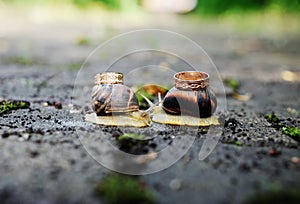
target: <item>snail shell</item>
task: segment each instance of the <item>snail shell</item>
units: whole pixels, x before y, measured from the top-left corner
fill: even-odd
[[[123,78],[117,79],[115,82],[114,79],[109,78],[106,76],[121,74],[119,73],[113,73],[107,72],[109,73],[102,73],[102,75],[96,75],[96,83],[104,83],[102,84],[96,84],[93,89],[92,94],[92,107],[96,114],[99,116],[111,115],[113,113],[123,113],[137,111],[139,110],[139,107],[137,97],[132,89],[122,84],[123,82]]]
[[[208,88],[209,80],[209,75],[203,72],[194,72],[180,72],[174,75],[175,81],[175,86],[168,92],[163,101],[162,106],[166,113],[176,115],[186,115],[204,118],[210,117],[215,111],[217,106],[217,102],[215,94],[212,89]]]
[[[127,112],[138,111],[139,109],[138,102],[137,98],[132,90],[128,87],[124,85],[118,84],[113,85],[107,84],[103,85],[101,85],[95,86],[93,91],[92,98],[92,105],[93,109],[99,117],[100,115],[109,115],[112,113],[123,113]]]

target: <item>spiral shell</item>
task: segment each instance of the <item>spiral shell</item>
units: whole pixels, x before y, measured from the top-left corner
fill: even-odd
[[[180,72],[174,75],[175,81],[175,86],[168,92],[163,101],[162,106],[166,113],[176,115],[186,115],[204,118],[210,117],[215,111],[217,106],[217,102],[215,94],[212,89],[208,88],[209,82],[209,77],[207,73],[201,72]]]
[[[95,76],[95,81],[96,85],[94,87],[92,91],[92,107],[96,114],[99,116],[111,115],[113,113],[123,113],[137,111],[139,110],[138,101],[136,96],[133,90],[127,86],[123,85],[123,75],[120,73],[110,72],[106,72]]]

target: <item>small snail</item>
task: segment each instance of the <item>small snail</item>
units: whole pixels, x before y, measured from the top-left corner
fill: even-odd
[[[150,124],[149,110],[144,111],[140,111],[137,98],[133,90],[123,84],[123,74],[115,72],[104,72],[95,76],[95,85],[92,91],[92,107],[95,113],[86,115],[86,120],[92,122],[99,124],[111,126],[129,126],[142,127],[149,126]]]
[[[201,126],[207,126],[213,124],[219,124],[217,118],[212,116],[215,111],[217,106],[217,102],[216,97],[213,91],[209,87],[209,76],[206,72],[190,71],[186,71],[184,72],[179,72],[174,75],[175,86],[167,93],[163,100],[160,108],[154,108],[154,114],[153,121],[160,123],[180,125]]]

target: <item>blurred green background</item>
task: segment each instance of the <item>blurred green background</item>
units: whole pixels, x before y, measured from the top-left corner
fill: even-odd
[[[284,12],[298,12],[300,11],[300,7],[299,0],[229,0],[225,1],[221,0],[199,0],[198,5],[196,9],[196,12],[207,14],[220,14],[226,12],[241,12],[257,10],[258,11],[266,9],[278,9]]]
[[[187,25],[194,27],[201,25],[206,28],[222,26],[232,30],[237,33],[254,33],[257,35],[273,35],[278,34],[284,36],[289,35],[298,36],[300,32],[300,0],[196,0],[0,0],[0,17],[5,18],[9,27],[8,18],[16,19],[16,15],[22,18],[34,19],[34,21],[51,21],[62,22],[64,18],[74,22],[78,19],[90,17],[87,21],[97,21],[112,27],[116,25],[129,28],[136,27],[156,27],[161,26],[166,27],[170,26],[181,27]]]
[[[283,12],[294,12],[299,13],[300,9],[300,0],[225,0],[198,0],[198,3],[196,7],[193,11],[195,13],[210,15],[215,15],[222,14],[228,12],[234,12],[257,11],[261,11],[267,9],[274,9],[279,10]],[[43,4],[63,4],[70,3],[79,7],[84,8],[97,5],[107,9],[116,10],[122,10],[130,8],[138,8],[141,4],[142,0],[0,0],[5,3],[23,5],[28,5],[40,3]]]

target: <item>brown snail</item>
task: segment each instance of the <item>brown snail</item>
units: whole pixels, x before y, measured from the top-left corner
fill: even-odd
[[[92,107],[95,113],[86,115],[86,120],[92,122],[99,124],[111,126],[131,126],[140,127],[149,126],[150,124],[149,110],[144,111],[140,111],[137,98],[133,90],[123,84],[123,74],[115,72],[104,72],[95,76],[95,85],[92,91]]]
[[[217,106],[217,100],[214,92],[209,86],[209,76],[206,72],[190,71],[185,71],[174,74],[174,78],[175,84],[173,88],[168,91],[162,102],[161,108],[156,108],[154,114],[153,121],[161,123],[180,125],[203,126],[214,124],[218,124],[218,121],[216,117],[212,117],[212,115],[215,111]]]

